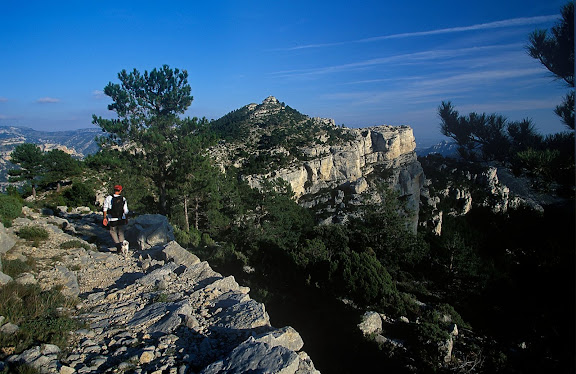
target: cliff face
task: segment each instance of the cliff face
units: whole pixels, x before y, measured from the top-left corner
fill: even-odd
[[[325,223],[345,221],[354,207],[369,202],[377,203],[381,200],[375,188],[382,183],[396,190],[405,204],[415,231],[417,223],[421,189],[424,182],[424,175],[415,151],[416,145],[412,129],[407,126],[380,126],[357,129],[337,127],[331,119],[309,118],[300,114],[292,114],[289,109],[272,97],[268,97],[261,105],[251,104],[235,113],[238,119],[232,122],[235,129],[246,129],[240,153],[240,141],[233,139],[222,143],[211,151],[223,169],[232,164],[239,169],[251,187],[261,188],[265,181],[280,178],[288,182],[298,202],[302,205],[315,210]],[[250,162],[264,156],[272,162],[254,172]],[[261,140],[270,138],[278,139],[280,135],[285,136],[272,144]],[[283,162],[274,164],[280,155]],[[292,132],[303,138],[290,137]]]
[[[543,213],[545,205],[563,204],[563,200],[543,193],[539,193],[531,188],[529,179],[514,176],[509,169],[496,165],[474,163],[452,158],[445,158],[434,155],[430,155],[420,160],[428,178],[422,191],[422,214],[421,225],[430,227],[435,234],[441,235],[443,218],[447,216],[463,216],[469,213],[472,209],[479,208],[487,209],[494,213],[506,213],[510,210],[525,208]]]

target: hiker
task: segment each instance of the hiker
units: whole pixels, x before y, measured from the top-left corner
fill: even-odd
[[[103,225],[108,227],[110,231],[110,234],[115,244],[117,250],[120,251],[125,240],[124,235],[124,227],[127,222],[128,209],[126,199],[121,195],[122,191],[122,185],[114,185],[114,194],[106,197],[103,207]]]

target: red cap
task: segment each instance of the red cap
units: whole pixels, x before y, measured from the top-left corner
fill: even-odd
[[[114,188],[115,191],[122,191],[122,186],[120,185],[115,185]]]

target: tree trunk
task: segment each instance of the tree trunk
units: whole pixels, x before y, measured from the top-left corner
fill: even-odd
[[[185,231],[188,232],[189,232],[190,224],[189,225],[188,207],[188,196],[184,196],[184,204],[185,222]]]
[[[160,213],[164,215],[167,215],[167,202],[166,183],[162,180],[159,184],[159,203]]]
[[[199,228],[199,198],[197,195],[195,198],[195,229],[198,230]]]

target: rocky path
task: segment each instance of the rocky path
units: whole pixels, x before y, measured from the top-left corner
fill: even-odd
[[[0,366],[22,363],[35,367],[44,373],[238,373],[251,372],[274,373],[318,373],[308,355],[302,350],[303,342],[299,334],[292,327],[273,328],[264,305],[250,299],[248,288],[240,286],[232,276],[226,277],[212,270],[209,265],[181,247],[174,240],[149,246],[142,243],[158,241],[158,230],[152,230],[155,241],[140,237],[127,258],[108,249],[111,245],[106,231],[99,226],[101,214],[66,214],[61,217],[46,217],[27,211],[27,218],[18,218],[7,232],[8,236],[26,224],[45,227],[50,233],[49,240],[35,248],[19,239],[4,258],[34,259],[37,270],[19,276],[13,281],[37,283],[44,289],[61,285],[64,294],[81,300],[74,311],[75,317],[85,322],[85,328],[72,333],[70,346],[63,350],[53,345],[40,345],[23,352],[6,357]],[[60,244],[74,240],[84,245],[69,249],[61,249]],[[131,223],[132,229],[143,229],[136,221]],[[99,240],[99,248],[84,239]]]

